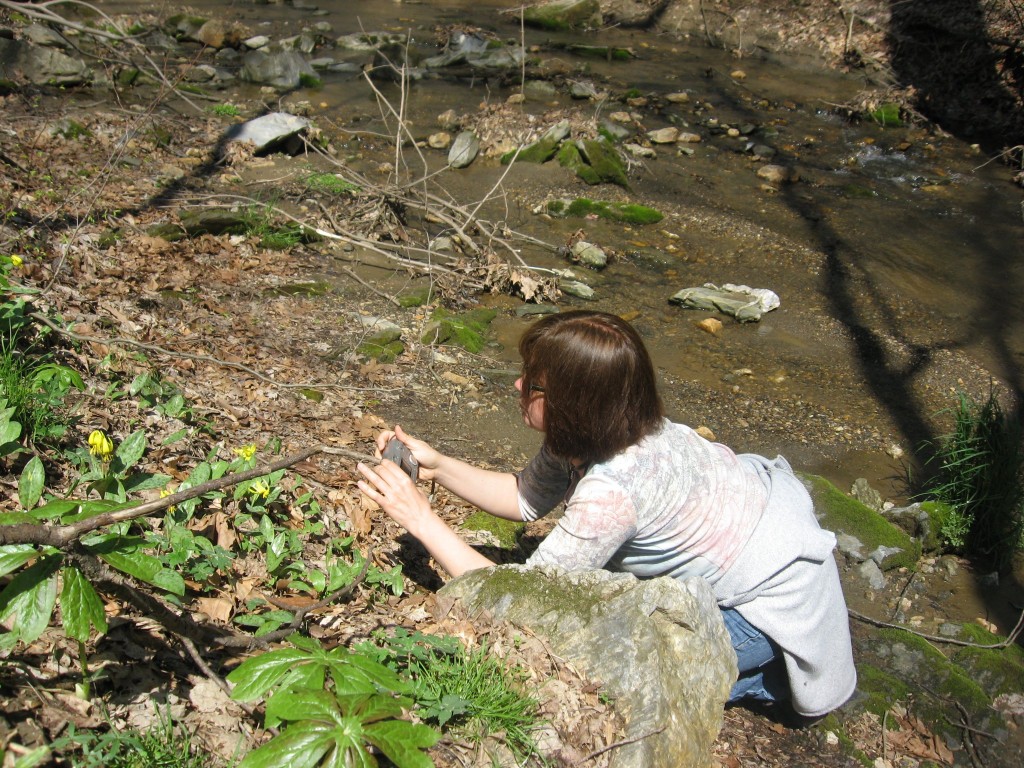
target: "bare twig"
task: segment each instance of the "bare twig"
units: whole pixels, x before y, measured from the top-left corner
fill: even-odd
[[[576,765],[580,765],[589,761],[613,749],[640,741],[663,732],[668,727],[664,725],[659,728],[633,737],[629,737],[612,743],[592,752],[581,759]]]
[[[848,608],[849,615],[854,618],[877,627],[899,629],[929,641],[967,647],[990,649],[1004,648],[1014,644],[1024,627],[1024,610],[1015,626],[1006,639],[998,643],[990,644],[985,644],[966,641],[946,637],[930,635],[918,632],[902,625],[879,621]]]

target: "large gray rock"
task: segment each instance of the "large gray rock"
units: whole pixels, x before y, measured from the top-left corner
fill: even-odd
[[[92,80],[91,72],[82,60],[69,56],[54,48],[38,46],[19,40],[0,38],[0,78],[17,82],[26,80],[35,85],[57,85],[70,86],[83,84]]]
[[[309,119],[281,112],[274,112],[231,127],[225,134],[225,142],[249,142],[255,145],[255,154],[264,154],[279,150],[289,154],[296,154],[302,147],[302,142],[298,135],[311,125]]]
[[[598,571],[566,572],[561,570],[513,565],[473,571],[447,584],[440,593],[462,600],[471,613],[482,613],[523,626],[546,639],[555,653],[577,665],[589,678],[601,682],[627,721],[627,738],[636,740],[616,748],[611,765],[615,768],[650,768],[654,766],[701,768],[712,765],[711,750],[723,721],[723,707],[737,673],[736,658],[709,585],[702,579],[680,581],[666,577],[641,581],[632,575]]]
[[[274,52],[259,49],[251,51],[244,56],[241,76],[243,80],[284,90],[290,90],[300,87],[305,77],[312,81],[318,81],[315,72],[300,52],[293,50]]]

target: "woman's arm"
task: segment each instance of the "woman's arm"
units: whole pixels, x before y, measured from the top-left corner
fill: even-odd
[[[375,470],[363,464],[358,464],[358,469],[365,479],[357,482],[360,490],[379,505],[385,512],[425,546],[435,560],[452,576],[458,576],[468,571],[493,566],[492,562],[471,547],[434,513],[426,496],[418,490],[410,478],[393,462],[383,461]]]
[[[482,469],[440,453],[427,443],[407,435],[397,424],[394,431],[382,431],[377,438],[377,448],[382,451],[390,439],[398,439],[410,449],[420,466],[420,478],[437,482],[466,501],[493,515],[516,521],[522,520],[519,508],[517,479],[513,474]]]

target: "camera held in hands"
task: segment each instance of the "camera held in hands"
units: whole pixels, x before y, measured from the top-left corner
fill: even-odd
[[[415,483],[418,479],[419,464],[415,457],[407,446],[396,438],[391,438],[387,444],[382,454],[382,458],[390,460],[399,466]]]

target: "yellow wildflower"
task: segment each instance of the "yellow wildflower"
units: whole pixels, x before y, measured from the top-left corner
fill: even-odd
[[[249,494],[256,498],[267,498],[269,494],[270,490],[268,483],[262,480],[257,480],[249,487]]]
[[[101,430],[95,430],[89,434],[88,440],[89,450],[90,454],[98,458],[105,463],[110,461],[114,452],[114,446],[112,440]]]
[[[253,443],[242,447],[233,449],[233,453],[241,458],[245,461],[249,461],[253,459],[256,453],[256,447]]]
[[[21,256],[15,254],[10,256],[11,264],[15,267],[19,267],[23,265],[23,260]]]
[[[166,488],[160,490],[159,494],[160,498],[165,498],[171,495],[175,492]],[[176,511],[176,505],[171,505],[167,510],[172,513]]]

